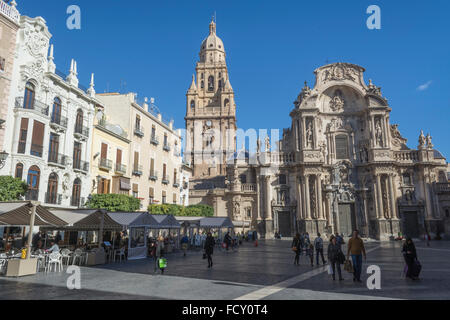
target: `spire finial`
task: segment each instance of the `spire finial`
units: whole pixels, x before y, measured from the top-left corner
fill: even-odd
[[[49,60],[52,60],[52,62],[54,58],[53,54],[54,56],[54,46],[52,43],[50,47]]]
[[[90,86],[93,87],[95,86],[94,79],[94,73],[91,74],[91,79]]]
[[[215,34],[216,32],[216,27],[215,18],[213,15],[209,28],[210,26],[210,34]]]

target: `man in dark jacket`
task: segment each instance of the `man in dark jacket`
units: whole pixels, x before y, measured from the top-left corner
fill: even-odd
[[[232,241],[231,237],[229,233],[226,233],[225,237],[224,238],[224,242],[226,245],[226,250],[228,251]]]
[[[295,252],[295,256],[294,265],[299,265],[299,257],[302,249],[300,237],[300,234],[297,233],[295,238],[293,240],[291,247],[294,252]]]
[[[339,279],[340,281],[344,280],[342,277],[341,269],[340,265],[342,261],[342,257],[344,256],[343,252],[342,252],[340,244],[337,241],[336,237],[332,236],[330,243],[328,247],[328,260],[332,268],[333,274],[333,280],[335,280],[336,270],[337,268]]]
[[[405,244],[404,245],[402,250],[406,264],[407,264],[408,270],[406,276],[406,277],[410,278],[417,281],[417,277],[414,276],[415,269],[415,263],[417,259],[417,255],[415,246],[411,238],[408,237]]]
[[[205,253],[207,257],[208,263],[208,268],[212,268],[213,264],[212,257],[214,249],[215,243],[215,241],[210,232],[209,232],[205,241],[204,247]]]

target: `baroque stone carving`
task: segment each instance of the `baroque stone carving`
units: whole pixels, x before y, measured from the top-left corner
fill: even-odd
[[[324,74],[323,81],[325,83],[329,81],[333,81],[335,80],[339,81],[344,80],[348,80],[355,81],[358,73],[355,69],[345,64],[339,63],[332,65],[328,70],[326,70]]]
[[[396,124],[392,124],[390,130],[391,130],[392,144],[395,146],[400,147],[406,145],[407,141],[407,139],[403,138],[400,132],[399,133],[398,125]]]
[[[330,108],[335,112],[343,111],[345,103],[345,101],[342,96],[342,94],[340,90],[337,90],[334,97],[331,100],[329,104]]]
[[[381,88],[376,86],[371,82],[373,81],[369,79],[369,84],[367,92],[370,94],[373,94],[382,97]]]
[[[37,25],[33,28],[35,29],[28,28],[24,30],[24,37],[25,39],[24,43],[26,44],[27,48],[31,55],[35,57],[40,56],[45,56],[48,43],[48,39],[43,35],[41,29],[44,27]]]

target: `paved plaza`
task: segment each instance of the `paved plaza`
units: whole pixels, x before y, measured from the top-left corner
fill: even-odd
[[[422,242],[416,243],[418,255],[423,267],[420,281],[413,281],[402,278],[404,264],[399,242],[371,242],[366,244],[368,258],[363,269],[363,283],[355,284],[352,280],[352,275],[343,271],[345,282],[333,281],[327,273],[327,266],[311,267],[304,256],[301,257],[301,266],[293,265],[294,255],[290,249],[291,241],[262,240],[257,248],[246,242],[237,252],[215,251],[213,269],[208,269],[206,260],[202,260],[202,251],[191,251],[186,258],[180,253],[168,255],[168,268],[164,275],[154,274],[154,261],[150,259],[111,264],[99,267],[81,267],[81,290],[68,290],[66,284],[69,276],[66,272],[43,274],[15,279],[0,278],[0,299],[21,299],[25,300],[44,299],[123,299],[138,300],[147,299],[234,300],[267,300],[340,299],[449,299],[450,292],[450,242],[432,242],[430,249]],[[381,290],[369,290],[364,282],[367,277],[365,271],[369,265],[378,265],[381,269]]]

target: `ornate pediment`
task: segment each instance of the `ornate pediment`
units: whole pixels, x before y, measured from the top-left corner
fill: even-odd
[[[363,68],[352,64],[344,63],[336,63],[331,65],[325,66],[321,68],[316,71],[318,74],[319,82],[324,84],[331,81],[342,81],[347,80],[355,82],[359,82],[358,80],[360,77],[362,72],[364,72]]]
[[[49,40],[45,33],[46,26],[38,20],[32,25],[27,24],[23,32],[24,36],[24,42],[29,53],[34,57],[45,57],[47,53]]]

